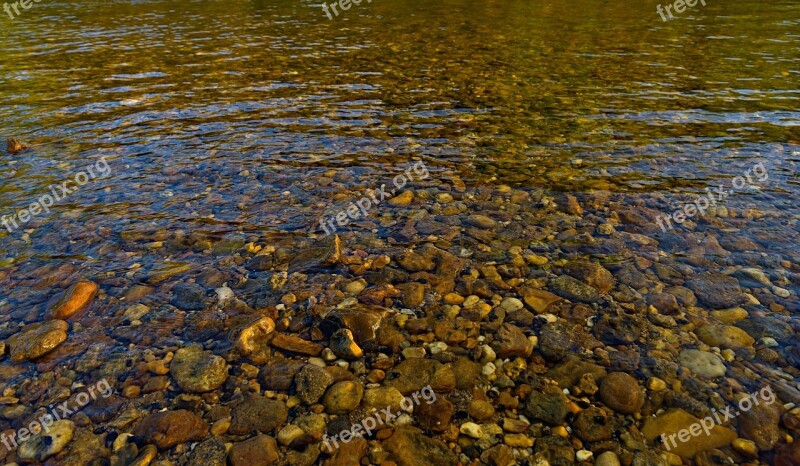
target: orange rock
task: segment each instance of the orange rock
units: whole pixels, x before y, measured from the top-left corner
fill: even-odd
[[[99,292],[99,287],[96,283],[89,281],[83,280],[76,283],[65,292],[63,296],[53,308],[52,313],[53,318],[58,319],[67,319],[89,306]]]

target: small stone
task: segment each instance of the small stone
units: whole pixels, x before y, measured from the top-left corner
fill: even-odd
[[[341,381],[331,386],[324,395],[322,403],[325,407],[327,413],[332,414],[345,414],[357,408],[361,402],[364,392],[363,386],[360,382],[348,381]]]
[[[413,200],[414,196],[414,192],[410,190],[407,190],[388,200],[389,205],[397,207],[408,206]]]
[[[494,416],[495,410],[493,406],[490,402],[482,400],[472,400],[469,404],[468,408],[468,412],[469,416],[476,420],[480,421],[484,421]]]
[[[217,437],[212,437],[196,446],[191,452],[187,466],[226,466],[227,452],[224,441]]]
[[[254,395],[246,398],[233,409],[231,424],[228,430],[232,435],[245,435],[253,432],[268,433],[284,425],[288,417],[288,409],[284,402],[260,396]]]
[[[585,450],[578,450],[576,453],[576,460],[579,462],[589,461],[593,458],[593,454],[591,451]]]
[[[448,427],[451,419],[454,413],[454,405],[444,397],[437,397],[436,400],[430,403],[426,402],[422,402],[414,408],[414,413],[419,421],[419,426],[423,429],[427,431],[444,432]]]
[[[484,433],[483,428],[479,425],[475,423],[471,422],[466,422],[460,426],[459,432],[463,434],[468,436],[472,438],[479,439],[483,437]]]
[[[523,302],[516,298],[511,297],[507,297],[501,302],[500,306],[505,312],[510,313],[522,309],[524,306]]]
[[[598,263],[590,261],[580,260],[567,263],[564,267],[565,272],[570,276],[594,288],[601,293],[606,293],[612,289],[614,282],[614,278],[611,272]]]
[[[206,292],[203,287],[195,283],[189,282],[177,284],[172,290],[173,296],[170,302],[173,306],[185,311],[195,311],[204,309],[206,306]]]
[[[549,283],[549,288],[557,295],[574,302],[595,303],[600,301],[600,295],[596,289],[570,276],[564,275],[556,278]]]
[[[732,324],[736,322],[744,319],[748,317],[748,312],[744,309],[740,307],[736,307],[734,308],[718,310],[711,311],[711,315],[718,320],[723,323],[728,324]]]
[[[425,348],[419,347],[407,347],[402,352],[404,359],[420,358],[424,358],[427,353]]]
[[[720,357],[713,353],[692,349],[684,349],[679,355],[678,360],[680,364],[688,369],[694,374],[701,377],[710,378],[715,378],[724,376],[727,370],[726,366]]]
[[[685,458],[692,458],[699,452],[723,447],[730,444],[737,437],[735,432],[723,426],[716,425],[711,428],[707,436],[704,430],[702,435],[687,435],[694,424],[700,425],[700,420],[679,408],[670,410],[656,417],[647,417],[641,430],[646,439],[651,442],[663,435],[666,442],[670,442],[670,451]],[[679,441],[678,435],[688,437],[687,441]],[[684,434],[678,433],[685,430]]]
[[[531,392],[524,408],[524,412],[528,418],[533,420],[538,419],[554,426],[562,424],[567,416],[567,410],[566,399],[561,390],[556,387],[550,386],[546,386],[542,392],[536,391]]]
[[[170,373],[176,380],[181,388],[187,391],[195,393],[202,393],[214,390],[220,387],[228,379],[228,365],[223,358],[204,351],[200,345],[191,345],[177,351],[170,365]]]
[[[466,224],[477,228],[486,229],[492,229],[496,227],[497,222],[489,217],[488,216],[477,214],[479,215],[471,215],[467,218],[465,222]]]
[[[317,343],[311,342],[295,336],[278,333],[271,339],[270,344],[275,347],[285,351],[313,356],[316,356],[320,354],[324,348],[324,346]]]
[[[239,334],[238,338],[236,339],[235,346],[242,354],[246,356],[258,351],[263,351],[267,346],[270,338],[275,329],[275,324],[272,318],[264,316],[244,327]]]
[[[607,375],[601,382],[599,389],[599,395],[604,404],[617,412],[624,414],[633,414],[638,413],[645,401],[643,393],[636,379],[626,373],[620,372],[615,372]]]
[[[362,279],[359,279],[354,281],[350,282],[344,287],[344,291],[350,294],[357,295],[361,293],[365,289],[367,284],[366,280]]]
[[[614,452],[610,451],[606,451],[599,455],[594,462],[594,466],[622,466],[617,456]]]
[[[508,446],[514,448],[531,448],[534,443],[534,439],[529,436],[525,434],[510,434],[504,434],[504,443]]]
[[[651,377],[647,383],[647,388],[654,392],[659,392],[664,390],[668,387],[664,380],[657,377]]]
[[[362,351],[355,341],[352,333],[350,330],[342,328],[338,330],[331,336],[330,343],[330,349],[340,358],[352,361],[360,359],[364,356]]]
[[[301,400],[305,403],[310,405],[318,402],[334,379],[329,372],[322,368],[311,364],[306,364],[298,373],[295,377],[296,391]]]
[[[689,288],[696,294],[701,303],[707,306],[711,309],[723,309],[735,307],[748,301],[742,292],[738,281],[734,278],[729,276],[711,272],[706,272],[689,279],[686,285]]]
[[[735,349],[754,346],[755,339],[739,327],[728,325],[708,325],[701,328],[696,331],[698,338],[709,346],[715,347]]]
[[[192,412],[185,410],[155,412],[142,419],[133,431],[134,436],[142,438],[145,442],[153,444],[160,450],[167,450],[177,445],[191,441],[198,441],[203,439],[208,432],[208,424]]]
[[[740,438],[738,438],[732,442],[733,449],[743,455],[752,459],[758,458],[759,454],[759,449],[753,441]]]
[[[516,356],[526,358],[530,355],[533,350],[533,344],[527,337],[520,328],[512,324],[503,323],[497,331],[495,336],[495,340],[492,345],[497,355],[503,359]]]
[[[35,323],[24,327],[22,331],[9,337],[6,342],[9,347],[10,359],[15,362],[21,362],[27,360],[34,360],[52,351],[67,339],[67,335],[68,323],[62,320],[51,320],[45,322]]]
[[[445,342],[437,341],[438,342],[434,342],[429,345],[429,350],[432,355],[434,355],[442,353],[448,350],[448,346]]]
[[[46,459],[62,451],[66,446],[72,440],[75,429],[75,423],[69,420],[60,420],[55,422],[50,426],[48,431],[42,430],[19,445],[17,455],[22,462],[35,462],[42,463]]]
[[[143,304],[136,304],[129,307],[124,311],[123,316],[130,321],[140,320],[143,317],[150,312],[150,307]]]
[[[91,281],[83,280],[76,283],[65,292],[63,296],[56,305],[52,308],[51,313],[54,319],[67,319],[89,306],[99,292],[99,285]]]
[[[230,450],[228,457],[230,466],[270,466],[277,463],[280,459],[277,443],[273,437],[262,434],[241,442],[235,443]]]
[[[384,441],[381,446],[391,454],[391,459],[395,461],[398,466],[417,466],[421,465],[454,466],[458,465],[458,459],[449,447],[443,442],[425,435],[421,430],[410,426],[405,426],[396,429],[391,437]],[[358,464],[355,462],[346,464]],[[388,462],[383,464],[388,466]]]

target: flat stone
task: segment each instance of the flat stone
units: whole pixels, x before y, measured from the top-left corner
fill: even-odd
[[[735,349],[753,346],[756,340],[745,331],[738,327],[720,324],[718,325],[707,325],[701,328],[696,331],[698,338],[709,346]]]
[[[497,331],[492,346],[498,357],[503,359],[513,357],[518,357],[527,358],[532,353],[534,345],[523,332],[520,328],[512,324],[503,323]]]
[[[700,430],[700,435],[690,435],[689,430],[693,424],[699,424],[701,420],[681,409],[672,409],[657,417],[648,417],[645,421],[642,429],[642,433],[648,441],[652,442],[658,437],[664,435],[664,442],[669,442],[667,450],[685,458],[693,458],[697,453],[713,449],[721,448],[730,444],[737,436],[735,432],[725,427],[717,425],[710,429],[707,436],[704,430]],[[682,437],[688,440],[684,441],[677,435],[670,436],[683,432]]]
[[[188,282],[178,284],[172,288],[172,298],[170,302],[173,306],[186,311],[195,311],[204,309],[206,306],[206,290],[201,286],[195,283]]]
[[[617,412],[624,414],[633,414],[638,413],[645,401],[644,394],[636,379],[626,373],[620,372],[615,372],[607,375],[601,382],[599,389],[599,395],[604,404]]]
[[[269,317],[264,316],[245,326],[240,332],[235,342],[235,347],[244,355],[249,355],[253,353],[266,350],[270,339],[275,329],[274,321]]]
[[[724,309],[738,306],[747,302],[747,298],[742,292],[739,283],[735,278],[717,273],[706,272],[689,279],[685,285],[694,292],[701,303],[712,309]]]
[[[88,307],[96,297],[99,291],[99,285],[91,281],[83,280],[76,283],[70,287],[52,309],[51,314],[54,319],[67,319]]]
[[[435,392],[450,392],[456,387],[455,375],[452,369],[435,360],[427,359],[408,359],[395,366],[387,375],[387,386],[395,387],[405,395],[419,391],[426,386],[430,385]]]
[[[276,441],[273,437],[266,435],[258,435],[242,442],[238,442],[233,445],[228,456],[228,460],[231,466],[269,466],[277,463],[281,459]]]
[[[17,455],[20,460],[24,462],[35,462],[42,463],[46,459],[61,452],[67,445],[72,440],[75,429],[75,423],[69,420],[60,420],[55,422],[49,427],[49,431],[43,430],[29,438],[20,444],[17,451]]]
[[[307,404],[315,404],[324,394],[329,385],[333,382],[333,377],[323,368],[311,364],[307,364],[295,375],[296,392],[302,401]]]
[[[382,447],[391,454],[391,458],[400,466],[418,466],[422,465],[439,466],[456,466],[458,460],[455,454],[442,441],[429,437],[417,428],[409,426],[402,426],[395,429],[394,434],[388,439],[382,443]]]
[[[226,466],[227,455],[227,450],[224,443],[220,437],[212,437],[196,446],[191,452],[187,466]]]
[[[595,262],[580,260],[568,262],[564,267],[566,273],[576,279],[594,288],[601,293],[605,293],[611,290],[614,284],[614,278],[610,271],[606,269],[601,265]]]
[[[288,410],[286,406],[282,401],[270,399],[265,397],[254,395],[247,398],[233,409],[231,424],[228,430],[229,433],[235,435],[244,435],[255,432],[268,433],[285,424],[288,418]]]
[[[220,387],[228,379],[228,365],[223,358],[204,351],[200,345],[191,345],[177,351],[170,365],[170,372],[183,390],[195,393],[201,393],[211,391]]]
[[[24,327],[22,331],[8,338],[6,342],[10,349],[10,359],[15,362],[21,362],[27,360],[34,360],[52,351],[67,339],[67,335],[68,323],[62,320],[52,320],[50,321],[35,323]]]
[[[534,391],[529,394],[526,404],[524,408],[524,412],[528,418],[533,420],[537,419],[551,425],[561,425],[565,420],[567,413],[567,406],[566,399],[561,390],[556,387],[550,386],[546,386],[543,392],[538,391]]]
[[[146,416],[133,430],[133,435],[141,438],[147,443],[153,444],[160,450],[168,450],[180,444],[192,441],[200,441],[205,437],[209,429],[208,424],[201,418],[188,410],[176,410],[153,413]]]
[[[551,291],[557,295],[574,302],[595,303],[600,301],[600,295],[596,289],[570,276],[564,275],[551,280],[548,286]]]
[[[694,349],[685,349],[678,355],[678,362],[683,366],[690,370],[694,374],[701,377],[710,378],[715,378],[724,376],[727,369],[723,361],[718,355],[711,353]]]
[[[345,414],[356,409],[360,405],[364,392],[363,386],[360,382],[348,381],[341,381],[331,386],[324,395],[322,402],[328,414]]]
[[[296,336],[295,336],[279,333],[275,334],[270,343],[274,347],[278,348],[285,351],[312,356],[316,356],[320,354],[324,348],[323,345],[308,341]]]

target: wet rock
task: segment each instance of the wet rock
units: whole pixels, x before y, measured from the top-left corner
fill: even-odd
[[[323,368],[310,364],[306,364],[297,374],[295,378],[296,390],[298,395],[303,402],[307,404],[314,404],[322,397],[328,387],[333,381],[333,377]]]
[[[361,464],[361,459],[366,455],[368,444],[366,440],[357,436],[349,442],[339,444],[333,455],[327,465],[328,466],[348,466]]]
[[[363,352],[359,346],[355,342],[354,337],[351,331],[347,329],[340,329],[333,334],[330,341],[330,348],[336,356],[343,359],[352,361],[360,359],[364,356]]]
[[[711,315],[716,319],[720,321],[725,324],[733,324],[748,317],[748,314],[746,310],[738,307],[728,309],[711,311]]]
[[[76,283],[69,288],[51,310],[51,314],[54,319],[60,319],[65,320],[85,309],[90,305],[97,295],[99,291],[99,286],[95,283],[87,280],[83,280]]]
[[[226,466],[227,454],[227,450],[223,441],[218,437],[213,437],[199,444],[192,450],[187,466]]]
[[[609,345],[630,345],[639,339],[646,327],[643,323],[633,316],[628,315],[622,312],[604,312],[593,328],[592,331],[596,338]]]
[[[546,386],[543,392],[537,391],[531,392],[524,408],[524,412],[529,419],[537,419],[545,422],[551,425],[559,425],[563,423],[567,414],[567,401],[561,390],[556,387],[550,386]]]
[[[328,236],[309,247],[292,256],[289,266],[289,272],[305,272],[312,269],[323,267],[328,267],[336,264],[341,260],[342,242],[338,234]]]
[[[175,379],[180,387],[184,390],[195,393],[202,393],[218,389],[228,378],[228,366],[223,358],[204,351],[200,345],[191,345],[177,351],[170,365],[170,373]]]
[[[595,303],[600,301],[601,299],[596,289],[579,281],[572,277],[564,275],[552,280],[549,284],[549,289],[557,295],[574,302]]]
[[[775,466],[797,466],[800,462],[800,442],[796,441],[783,446],[779,448],[775,456]]]
[[[187,282],[181,283],[172,288],[172,298],[170,302],[173,306],[186,311],[195,311],[205,309],[206,293],[205,288],[195,283]]]
[[[400,391],[393,387],[377,387],[366,389],[363,398],[363,406],[368,410],[376,409],[377,410],[382,410],[388,407],[391,408],[392,413],[401,411],[404,398],[403,394]]]
[[[243,355],[247,355],[264,352],[274,331],[275,327],[274,321],[269,317],[264,316],[259,318],[251,324],[245,326],[240,332],[235,342],[235,346]]]
[[[534,345],[523,332],[520,328],[514,325],[506,323],[502,324],[495,335],[495,339],[492,346],[498,356],[503,359],[518,356],[518,357],[527,358],[533,350]]]
[[[6,342],[9,347],[10,359],[15,362],[21,362],[27,360],[34,360],[52,351],[67,339],[67,335],[68,323],[62,320],[53,320],[32,324],[27,326],[20,332],[8,338]]]
[[[594,462],[594,466],[619,466],[621,465],[620,461],[618,457],[614,452],[610,451],[606,451],[599,455]]]
[[[747,411],[742,411],[738,420],[739,432],[740,436],[753,441],[761,451],[770,451],[775,447],[782,437],[779,427],[780,417],[780,410],[773,404],[767,404],[763,399],[760,404]]]
[[[23,462],[36,462],[41,463],[46,459],[61,452],[67,445],[72,440],[75,429],[75,423],[69,420],[60,420],[55,422],[49,427],[49,431],[43,430],[29,438],[20,444],[17,451],[18,458]]]
[[[580,349],[582,345],[582,339],[580,333],[577,332],[575,327],[563,322],[555,322],[544,326],[541,331],[539,338],[539,349],[546,358],[553,361],[558,361],[563,359],[569,355],[577,353]]]
[[[25,150],[29,147],[26,144],[22,143],[15,138],[8,138],[6,141],[6,152],[10,154],[16,154]]]
[[[454,453],[441,441],[427,436],[419,429],[409,426],[403,426],[396,429],[394,433],[390,438],[383,442],[382,447],[391,454],[392,459],[400,466],[417,466],[421,465],[440,466],[456,466],[458,460]]]
[[[192,412],[185,410],[175,410],[152,413],[145,417],[133,430],[133,435],[142,439],[147,443],[153,444],[160,450],[167,450],[177,445],[192,441],[200,441],[205,437],[209,429],[208,424]]]
[[[697,330],[696,333],[699,339],[708,345],[713,347],[728,348],[734,349],[753,346],[755,339],[749,335],[743,330],[737,327],[729,325],[707,325]]]
[[[145,280],[149,285],[157,285],[164,282],[172,277],[192,270],[195,266],[192,264],[184,262],[167,262],[155,265],[149,272]]]
[[[694,423],[699,425],[700,420],[681,409],[672,409],[656,417],[647,417],[641,430],[646,439],[651,442],[664,434],[664,442],[669,442],[669,451],[685,458],[691,459],[699,452],[727,446],[737,437],[735,432],[725,427],[717,425],[710,429],[708,436],[703,430],[701,435],[689,435],[689,430]]]
[[[332,414],[345,414],[356,409],[360,405],[364,392],[363,386],[360,382],[348,381],[342,381],[331,386],[324,395],[322,403],[325,407],[327,413]]]
[[[595,380],[600,380],[606,376],[607,372],[603,367],[589,362],[583,361],[577,357],[571,357],[548,371],[547,377],[556,381],[561,388],[569,388],[574,386],[579,383],[581,378],[588,374]]]
[[[424,284],[412,282],[413,283],[408,283],[398,286],[398,288],[401,292],[401,298],[403,305],[409,308],[417,307],[423,304],[425,297],[425,288]]]
[[[475,215],[471,215],[465,219],[465,224],[478,228],[485,229],[492,229],[496,227],[497,222],[489,217],[484,215],[477,214]]]
[[[795,337],[795,332],[789,324],[773,317],[754,317],[737,322],[736,326],[742,329],[755,339],[772,338],[780,342],[787,342],[792,341]]]
[[[687,285],[696,295],[702,304],[712,309],[722,309],[734,307],[747,302],[747,298],[742,292],[740,288],[739,283],[735,278],[720,274],[710,272],[706,272],[689,279]]]
[[[648,296],[648,304],[654,306],[660,313],[669,315],[678,312],[680,307],[675,296],[669,293],[659,293]]]
[[[615,372],[607,375],[601,382],[599,389],[599,396],[605,405],[617,412],[624,414],[633,414],[638,413],[645,401],[643,391],[634,377],[622,372]]]
[[[573,448],[568,439],[552,435],[547,437],[543,437],[536,440],[534,447],[534,451],[537,456],[542,458],[547,462],[543,464],[549,464],[555,466],[566,466],[574,464],[574,460],[575,454]]]
[[[570,276],[594,288],[601,293],[606,293],[612,289],[614,282],[613,274],[601,265],[595,262],[579,260],[570,262],[564,266],[565,272]]]
[[[398,264],[406,270],[410,272],[430,271],[434,269],[436,265],[432,258],[412,251],[406,251],[399,255],[397,259]]]
[[[430,385],[437,392],[451,392],[455,387],[455,376],[451,368],[437,361],[428,359],[415,359],[406,359],[387,373],[387,386],[395,387],[402,393],[406,395],[410,393],[419,391],[425,386]]]
[[[443,432],[447,429],[454,412],[454,407],[452,403],[443,397],[439,396],[434,402],[430,403],[423,401],[414,408],[414,413],[419,421],[419,427],[426,431]]]
[[[259,396],[250,396],[233,408],[231,423],[228,432],[234,435],[244,435],[255,432],[268,433],[285,424],[288,417],[288,410],[285,404],[281,401]]]
[[[269,466],[275,464],[279,461],[280,456],[277,444],[273,437],[266,435],[258,435],[250,439],[240,442],[235,443],[231,448],[228,459],[231,466]]]
[[[387,201],[389,205],[397,207],[404,207],[409,205],[413,201],[414,195],[413,191],[407,190],[391,198]]]
[[[586,442],[597,442],[611,439],[615,428],[613,416],[605,410],[592,406],[580,412],[575,419],[572,425],[574,431],[579,438]]]
[[[289,391],[292,386],[295,376],[306,365],[301,361],[276,359],[263,366],[259,374],[259,380],[263,388],[270,390],[280,391],[284,392]]]
[[[308,341],[296,336],[279,333],[276,333],[270,342],[272,346],[285,351],[312,356],[316,356],[320,354],[324,348],[324,346],[313,342]]]
[[[320,328],[326,336],[332,336],[335,331],[341,328],[345,328],[351,331],[355,339],[356,343],[360,345],[373,340],[377,337],[377,332],[380,327],[386,309],[378,306],[367,306],[359,304],[346,309],[337,309],[329,313],[320,325]]]
[[[688,369],[694,374],[701,377],[710,378],[715,378],[724,376],[727,370],[725,365],[721,358],[715,354],[694,349],[684,349],[679,355],[678,360],[680,364]]]

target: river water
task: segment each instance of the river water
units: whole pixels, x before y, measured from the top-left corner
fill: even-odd
[[[307,1],[91,1],[79,3],[43,0],[13,19],[3,16],[0,44],[0,136],[17,138],[30,148],[0,157],[0,214],[12,219],[0,229],[0,341],[53,317],[57,302],[80,279],[97,284],[100,293],[68,320],[68,338],[53,351],[13,361],[14,342],[0,351],[0,381],[10,399],[0,414],[0,429],[19,429],[36,409],[61,398],[65,379],[86,384],[107,375],[132,420],[163,407],[182,406],[180,377],[142,368],[147,360],[166,358],[193,341],[228,361],[231,376],[194,410],[212,424],[245,393],[265,390],[238,367],[303,354],[274,344],[249,359],[230,352],[241,322],[270,315],[278,332],[332,346],[320,323],[335,307],[380,315],[381,324],[404,338],[399,348],[386,336],[355,336],[367,359],[349,365],[350,379],[387,385],[374,371],[407,375],[399,366],[374,362],[380,353],[399,365],[403,347],[425,348],[430,358],[464,371],[461,358],[486,369],[481,379],[452,393],[455,429],[467,418],[469,400],[493,386],[532,404],[521,384],[534,388],[568,365],[567,353],[610,372],[629,372],[646,391],[646,401],[631,413],[585,391],[585,403],[605,406],[642,428],[642,420],[679,407],[698,417],[769,380],[783,402],[767,434],[753,434],[743,421],[728,426],[762,448],[757,458],[766,463],[792,458],[783,436],[797,434],[790,403],[798,401],[800,254],[800,176],[800,4],[790,1],[706,1],[665,22],[649,2],[443,0],[363,1],[329,20],[320,4]],[[76,439],[49,461],[81,463],[81,446],[108,431],[129,432],[135,423],[100,415],[78,425]],[[625,462],[660,450],[636,431],[631,441],[573,439],[591,452],[613,451]],[[463,462],[495,444],[435,430]],[[538,455],[560,465],[558,441],[513,448],[520,465]],[[713,354],[726,369],[721,379],[689,360],[694,349]],[[536,350],[507,350],[505,324],[536,341]],[[287,423],[316,410],[291,401],[299,387],[273,389],[292,406]],[[530,407],[528,438],[547,438],[559,423],[536,419]],[[497,362],[492,374],[485,345],[510,362],[522,355],[523,375]],[[358,216],[336,224],[336,216],[363,199],[372,199]],[[745,446],[714,445],[739,464],[748,458]],[[320,445],[306,440],[280,450],[281,462],[301,451]],[[417,328],[423,319],[452,321],[450,331]],[[30,204],[61,191],[47,211],[35,213]],[[225,285],[234,291],[236,305],[214,294]],[[368,197],[385,184],[396,200]],[[649,386],[654,377],[668,382],[667,396]],[[187,453],[161,447],[160,462]],[[89,166],[96,172],[80,185],[74,179]],[[451,349],[432,355],[434,342],[445,342]],[[157,390],[133,393],[154,378]],[[329,235],[333,227],[341,240],[341,254]],[[446,453],[425,462],[449,464]],[[224,442],[244,439],[223,431]],[[568,300],[541,306],[554,295]],[[69,193],[56,188],[71,179]],[[394,185],[405,171],[406,186]],[[128,370],[114,362],[127,357]]]

